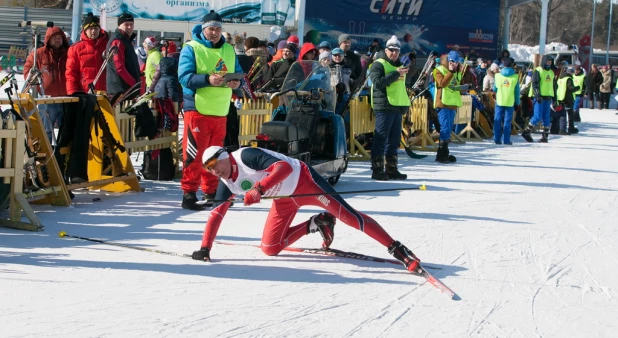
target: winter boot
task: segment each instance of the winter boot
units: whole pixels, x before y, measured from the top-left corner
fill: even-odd
[[[181,205],[183,209],[194,210],[198,211],[203,210],[205,209],[205,205],[197,204],[198,200],[196,196],[196,192],[186,192],[183,196],[183,200]]]
[[[398,241],[394,241],[388,248],[388,252],[391,254],[405,266],[408,271],[418,273],[418,269],[420,265],[420,260],[405,246]]]
[[[397,155],[388,155],[390,156],[386,156],[386,165],[385,163],[386,172],[391,180],[403,180],[407,179],[407,175],[405,174],[400,173],[397,168],[398,166],[398,159]]]
[[[202,261],[210,261],[209,250],[209,248],[208,247],[204,247],[199,250],[195,251],[194,251],[191,257],[193,258],[191,259]]]
[[[331,214],[327,212],[323,212],[310,218],[308,225],[307,233],[315,233],[316,231],[320,233],[323,239],[322,247],[328,249],[334,239],[334,227],[336,222],[336,218]]]
[[[550,127],[544,127],[542,134],[542,138],[540,139],[539,140],[540,143],[548,143],[548,140]]]
[[[448,145],[448,141],[440,141],[437,153],[436,158],[435,160],[441,163],[447,164],[448,163],[455,162],[456,160],[455,156],[449,155]]]
[[[389,179],[389,175],[384,171],[384,156],[379,156],[371,159],[372,173],[372,179],[381,181],[385,181]]]
[[[521,136],[528,142],[534,142],[534,140],[531,135],[531,130],[533,127],[533,126],[529,124],[523,131]]]
[[[452,163],[456,162],[456,157],[452,155],[450,155],[450,152],[448,148],[448,144],[452,141],[450,140],[443,146],[445,147],[445,151],[446,157],[447,157],[449,162]]]

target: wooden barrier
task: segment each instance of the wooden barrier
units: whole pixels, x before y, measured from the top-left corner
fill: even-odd
[[[239,125],[239,142],[241,146],[248,145],[250,141],[255,139],[260,132],[261,127],[263,123],[270,121],[273,110],[273,105],[264,99],[261,98],[257,100],[242,100],[242,108],[238,111]]]
[[[15,123],[9,118],[7,125],[0,124],[0,137],[2,148],[4,151],[2,159],[3,166],[0,170],[0,175],[3,179],[3,184],[10,184],[10,190],[8,194],[6,202],[1,207],[3,211],[6,207],[7,202],[9,205],[9,219],[0,219],[0,226],[24,230],[35,231],[39,231],[43,229],[41,222],[37,217],[23,194],[24,170],[25,145],[26,129],[24,121],[16,121]],[[22,215],[21,215],[22,210],[31,223],[26,223],[21,221]]]
[[[411,117],[413,124],[413,128],[416,133],[413,142],[405,142],[410,143],[409,147],[415,150],[430,151],[437,151],[438,147],[429,132],[429,122],[428,111],[430,102],[425,98],[418,98],[412,102],[411,110]],[[410,140],[410,135],[408,135],[408,140]]]
[[[14,125],[11,119],[8,120],[8,130],[2,130],[5,146],[4,169],[0,170],[5,172],[0,176],[5,177],[4,182],[11,179],[10,204],[10,217],[8,221],[4,220],[0,221],[0,225],[24,230],[37,231],[42,230],[43,226],[34,213],[29,204],[50,204],[56,206],[70,206],[70,198],[51,146],[44,128],[41,122],[41,118],[35,103],[30,94],[20,94],[20,98],[13,101],[15,110],[19,110],[20,116],[29,116],[26,121],[17,121]],[[38,140],[37,156],[45,158],[45,164],[49,181],[49,186],[30,191],[24,191],[24,169],[26,149],[25,142],[28,130],[32,140]],[[29,220],[30,224],[21,222],[21,210]],[[9,99],[0,99],[0,104],[11,104]],[[13,128],[16,134],[13,138]]]
[[[466,126],[459,134],[451,133],[452,138],[454,143],[465,143],[464,139],[465,140],[472,141],[484,141],[473,128],[472,125],[473,110],[472,105],[472,97],[469,95],[462,95],[462,106],[457,109],[456,115],[454,120],[454,125],[462,124],[466,124]]]
[[[350,138],[348,139],[350,160],[361,160],[370,159],[370,155],[368,151],[364,149],[364,146],[360,144],[356,138],[359,135],[374,132],[375,126],[375,122],[371,106],[370,106],[368,97],[359,97],[350,101],[349,111],[350,117]]]

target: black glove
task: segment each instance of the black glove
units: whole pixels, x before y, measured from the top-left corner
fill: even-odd
[[[209,250],[209,248],[205,247],[204,247],[199,250],[195,251],[194,251],[191,257],[193,258],[191,259],[202,261],[210,261]]]
[[[543,100],[541,96],[536,96],[538,97],[535,97],[537,103],[542,103],[542,99]]]

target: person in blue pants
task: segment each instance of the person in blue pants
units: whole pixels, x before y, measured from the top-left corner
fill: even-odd
[[[514,64],[514,60],[510,57],[503,60],[503,64],[504,68],[499,73],[495,75],[495,82],[493,90],[496,94],[496,100],[494,122],[494,140],[496,144],[500,144],[513,145],[510,139],[511,133],[511,126],[513,117],[514,107],[520,104],[520,98],[519,77],[512,68]]]
[[[556,85],[554,69],[555,69],[553,56],[545,55],[542,62],[542,66],[537,67],[533,72],[532,81],[532,85],[530,90],[529,97],[534,97],[534,115],[522,134],[522,136],[526,141],[530,142],[534,141],[531,135],[531,129],[542,120],[543,128],[542,138],[538,142],[547,143],[551,124],[550,113],[551,103],[555,101]]]

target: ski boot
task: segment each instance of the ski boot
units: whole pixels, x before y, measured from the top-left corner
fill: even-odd
[[[202,199],[203,203],[199,203],[205,207],[213,207],[214,203],[214,202],[211,201],[215,199],[215,194],[208,194],[204,193]]]
[[[183,195],[182,205],[181,203],[181,205],[183,209],[193,210],[198,211],[204,210],[206,206],[197,203],[198,201],[196,194],[196,192],[188,192]]]
[[[528,125],[524,130],[521,135],[527,142],[534,142],[534,140],[531,135],[531,128],[534,126]]]
[[[208,247],[204,247],[199,250],[193,252],[191,257],[193,258],[191,259],[202,261],[210,261],[209,250],[209,248]]]
[[[414,273],[418,273],[418,271],[420,264],[420,259],[414,255],[412,251],[398,241],[394,241],[388,248],[388,252],[391,254],[405,266],[407,270]]]
[[[398,159],[397,155],[389,155],[391,156],[386,156],[386,165],[385,163],[386,173],[387,173],[390,180],[403,180],[407,179],[407,175],[405,174],[400,173],[397,168],[398,166]]]
[[[316,231],[320,233],[323,239],[322,248],[328,249],[332,243],[334,239],[334,229],[336,218],[331,214],[327,212],[324,212],[317,215],[311,217],[308,224],[308,233],[315,233]]]

